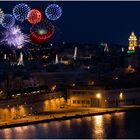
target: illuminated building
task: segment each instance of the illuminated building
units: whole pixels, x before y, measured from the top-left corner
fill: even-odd
[[[7,57],[6,54],[4,54],[4,58],[6,61]]]
[[[124,52],[124,48],[121,48],[121,51]]]
[[[108,44],[106,43],[101,43],[100,45],[104,47],[104,52],[109,52]]]
[[[75,47],[74,56],[73,57],[75,61],[77,57],[77,47]]]
[[[137,38],[134,33],[135,32],[132,32],[129,38],[129,44],[128,51],[126,52],[131,53],[135,52],[135,49],[137,45]]]
[[[19,66],[20,65],[24,65],[23,60],[23,55],[21,51],[20,56],[18,62],[17,66],[18,65]]]
[[[76,87],[78,86],[73,86],[69,89],[68,90],[68,99],[67,101],[68,105],[75,107],[106,107],[106,103],[103,101],[105,100],[104,89],[102,87],[88,86],[82,86]]]
[[[140,98],[139,94],[140,88],[126,89],[108,89],[104,87],[90,86],[86,85],[88,86],[73,86],[68,88],[67,93],[67,104],[72,107],[115,107],[124,105],[133,104],[133,102],[134,100],[140,102]],[[134,93],[133,95],[131,94]]]
[[[107,43],[104,44],[105,48],[104,46],[104,52],[109,52],[109,49]]]
[[[58,59],[58,55],[56,53],[55,64],[58,64],[59,63]]]
[[[128,65],[127,70],[126,68],[126,73],[134,73],[135,72],[135,68],[132,67],[132,65]]]

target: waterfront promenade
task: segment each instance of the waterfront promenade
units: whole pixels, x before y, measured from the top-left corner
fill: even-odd
[[[12,127],[15,126],[26,125],[36,123],[43,122],[54,121],[67,119],[78,118],[86,116],[97,115],[111,113],[124,111],[128,111],[138,109],[140,109],[140,106],[122,106],[124,107],[112,108],[75,108],[69,107],[55,110],[44,112],[41,113],[36,115],[32,115],[24,116],[24,118],[18,118],[14,119],[10,118],[6,120],[0,120],[0,128]]]

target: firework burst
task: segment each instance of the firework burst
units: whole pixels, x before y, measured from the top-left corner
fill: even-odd
[[[4,17],[4,13],[2,9],[0,7],[0,24],[2,24]]]
[[[60,18],[62,14],[62,10],[60,6],[56,4],[51,4],[48,6],[47,7],[45,11],[45,13],[48,19],[54,21]]]
[[[15,17],[14,19],[13,15],[9,14],[5,14],[3,20],[2,21],[2,25],[3,27],[8,29],[9,28],[13,27],[15,23]]]
[[[40,22],[42,18],[42,14],[39,10],[35,9],[31,9],[33,10],[30,10],[27,16],[28,21],[32,24],[35,24]]]
[[[54,25],[50,23],[45,22],[43,23],[37,24],[33,26],[32,27],[30,31],[31,33],[31,37],[32,41],[34,41],[38,43],[42,43],[46,42],[54,35],[55,31],[55,26]]]
[[[23,22],[23,21],[27,19],[27,15],[30,10],[31,10],[29,6],[28,5],[24,3],[19,3],[21,4],[17,4],[13,9],[13,14],[16,20]]]
[[[8,46],[20,49],[23,47],[24,47],[25,44],[30,41],[28,35],[27,35],[22,32],[20,27],[18,26],[17,26],[7,29],[5,33],[4,32],[4,36],[2,42],[7,44]]]

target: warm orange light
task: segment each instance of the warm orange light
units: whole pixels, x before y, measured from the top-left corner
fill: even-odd
[[[101,94],[99,93],[97,93],[96,96],[96,98],[100,99],[101,98]]]
[[[124,97],[122,91],[119,96],[119,97],[121,101]]]
[[[56,91],[56,85],[55,85],[51,87],[51,88],[52,93],[55,89]]]
[[[131,51],[135,51],[135,47],[137,46],[137,38],[135,34],[133,33],[135,32],[132,32],[129,38],[129,46],[128,50]]]

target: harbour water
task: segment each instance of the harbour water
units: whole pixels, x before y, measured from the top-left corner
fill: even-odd
[[[0,139],[4,138],[8,139],[13,138],[20,139],[24,139],[28,138],[29,139],[34,138],[38,139],[45,138],[61,138],[59,139],[66,138],[94,138],[140,138],[140,111],[130,111],[128,112],[117,112],[117,113],[101,115],[86,117],[75,119],[60,121],[55,121],[47,123],[43,123],[32,125],[17,127],[2,129],[0,131]]]

